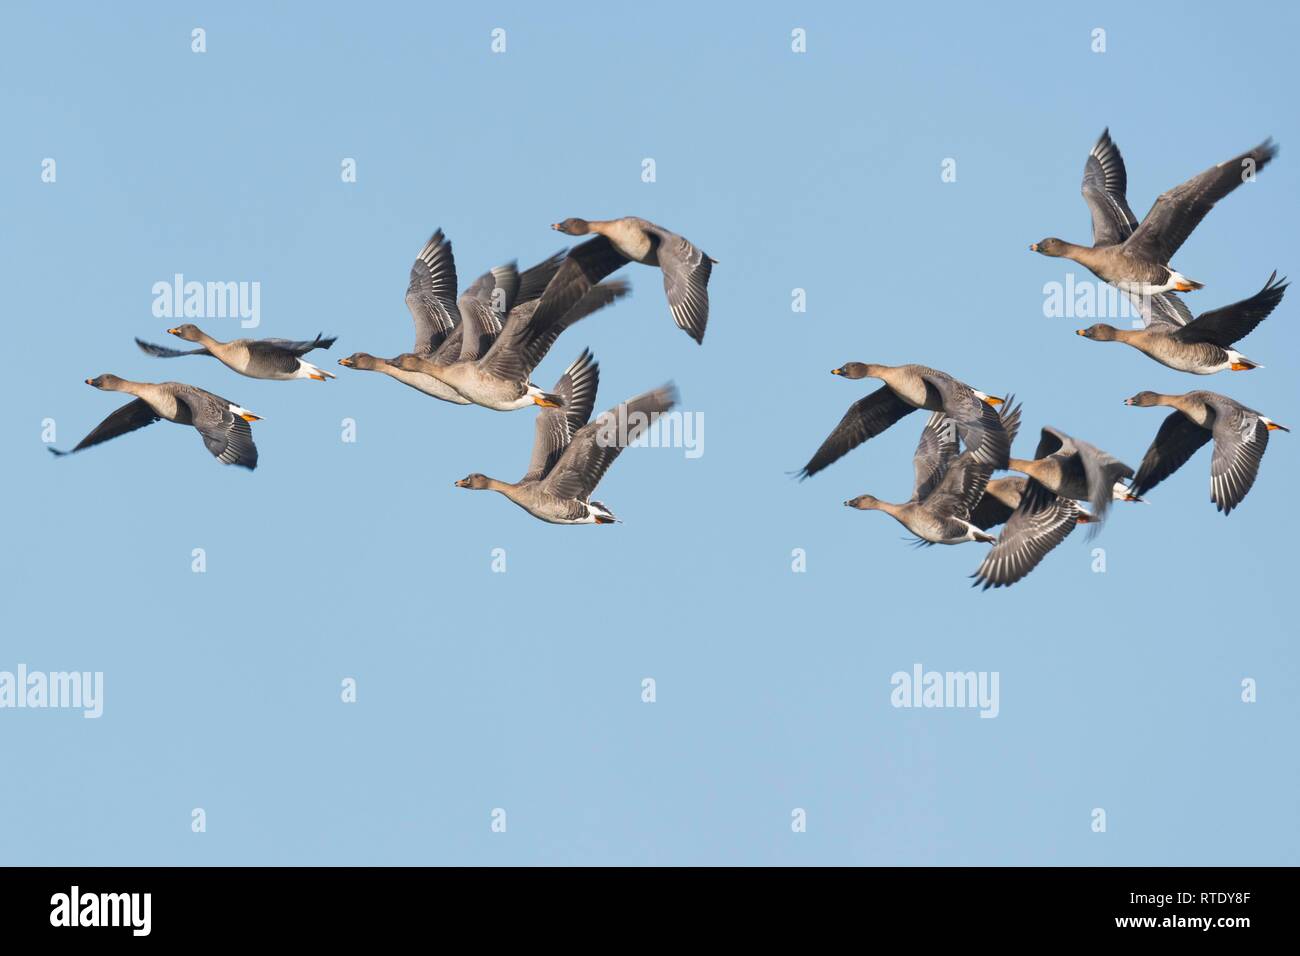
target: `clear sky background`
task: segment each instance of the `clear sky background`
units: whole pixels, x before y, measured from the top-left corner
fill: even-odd
[[[919,414],[802,485],[789,479],[868,384],[829,376],[844,360],[928,364],[1025,403],[1022,457],[1050,423],[1138,464],[1165,413],[1120,404],[1138,390],[1216,389],[1297,426],[1297,291],[1243,345],[1265,370],[1197,379],[1071,333],[1085,322],[1043,317],[1043,288],[1070,265],[1028,252],[1045,235],[1090,241],[1078,180],[1092,142],[1109,125],[1128,163],[1131,205],[1142,216],[1158,192],[1273,135],[1280,159],[1214,211],[1175,259],[1207,288],[1187,297],[1195,313],[1254,294],[1274,268],[1300,276],[1294,217],[1300,201],[1293,6],[1271,3],[1238,16],[1214,4],[965,5],[749,4],[742,15],[707,4],[637,6],[503,4],[481,11],[427,3],[264,8],[260,5],[6,5],[0,37],[0,248],[6,304],[2,431],[6,458],[1,669],[104,671],[104,714],[0,710],[0,862],[24,864],[1298,864],[1294,488],[1300,436],[1274,433],[1257,487],[1227,520],[1208,502],[1208,448],[1137,506],[1119,506],[1096,542],[1076,534],[1010,591],[970,590],[982,545],[909,551],[891,519],[842,507],[856,493],[906,499]],[[540,524],[498,496],[453,488],[471,470],[515,480],[526,469],[535,415],[453,407],[334,361],[356,349],[392,356],[412,343],[403,296],[413,255],[438,225],[452,238],[462,282],[511,257],[528,266],[561,246],[551,221],[639,214],[684,234],[716,258],[704,347],[673,326],[657,271],[628,266],[633,296],[563,335],[536,375],[547,386],[585,345],[601,360],[600,409],[672,378],[706,425],[702,458],[663,448],[626,452],[598,490],[624,525],[568,528]],[[254,381],[207,359],[151,360],[131,337],[168,342],[149,290],[179,271],[189,279],[262,283],[262,336],[337,335],[330,383]],[[193,432],[164,422],[63,461],[44,450],[40,422],[52,417],[67,448],[123,401],[81,383],[101,372],[204,386],[257,412],[258,471],[219,467]],[[890,707],[890,675],[913,667],[1000,672],[1000,715]],[[219,339],[240,335],[235,320],[209,320]],[[1240,702],[1242,679],[1258,681],[1258,703]],[[339,181],[344,157],[357,159],[358,182]],[[207,30],[207,53],[191,53],[192,28]],[[507,810],[507,833],[490,832],[492,809]],[[40,182],[43,158],[57,160],[57,183]],[[791,312],[792,289],[807,289],[807,313]],[[791,52],[793,28],[807,29],[807,53]],[[339,701],[346,677],[358,681],[358,702]],[[957,160],[957,182],[940,182],[943,159]],[[356,419],[357,442],[340,441],[342,419]],[[507,573],[492,573],[492,549],[506,549]],[[644,677],[657,681],[657,703],[641,702]],[[204,808],[208,831],[191,833],[192,809]],[[202,547],[208,571],[191,573],[191,549]],[[1106,809],[1107,833],[1091,831],[1093,808]],[[807,811],[807,833],[791,832],[793,809]],[[1095,27],[1107,30],[1107,52],[1090,51]],[[507,52],[490,52],[495,27],[506,29]]]

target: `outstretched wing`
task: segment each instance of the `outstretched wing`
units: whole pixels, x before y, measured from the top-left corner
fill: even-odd
[[[439,228],[421,250],[411,269],[406,301],[415,323],[415,342],[412,351],[418,354],[427,354],[435,350],[455,325],[459,316],[456,306],[457,281],[451,243]]]
[[[151,407],[142,399],[135,399],[110,414],[74,447],[69,451],[63,451],[50,447],[50,451],[57,456],[67,455],[120,436],[160,420]]]
[[[1091,212],[1094,246],[1112,245],[1125,241],[1139,224],[1126,200],[1127,179],[1125,166],[1120,152],[1105,129],[1092,149],[1085,166],[1081,189],[1083,197]]]
[[[1206,342],[1227,349],[1253,331],[1279,304],[1287,287],[1286,279],[1275,282],[1277,274],[1275,270],[1263,288],[1252,297],[1221,308],[1205,312],[1183,328],[1179,334],[1180,340],[1191,343]]]
[[[161,358],[170,358],[191,355],[211,355],[207,348],[203,347],[197,349],[185,350],[175,349],[151,343],[135,338],[136,344],[145,354]]]
[[[886,385],[853,404],[806,465],[798,473],[801,480],[816,474],[867,440],[880,434],[915,409]]]
[[[587,424],[593,409],[599,381],[599,367],[589,350],[585,350],[566,370],[551,391],[562,398],[562,407],[544,407],[536,417],[536,434],[528,471],[520,482],[540,480],[552,469],[576,432]]]
[[[640,436],[658,417],[677,403],[676,387],[667,385],[631,399],[604,413],[577,432],[543,483],[544,490],[559,497],[586,501],[621,451]]]
[[[1146,216],[1125,244],[1125,254],[1160,263],[1168,263],[1190,234],[1219,200],[1226,196],[1246,180],[1248,171],[1251,177],[1265,167],[1276,155],[1277,148],[1270,139],[1255,148],[1210,168],[1159,196]]]
[[[1185,464],[1195,452],[1211,439],[1211,431],[1198,425],[1177,410],[1168,415],[1160,427],[1154,440],[1144,455],[1132,484],[1132,492],[1141,497]]]
[[[1029,479],[1018,507],[1011,515],[998,539],[972,577],[976,579],[973,586],[982,584],[984,588],[1009,586],[1027,575],[1048,553],[1065,540],[1078,522],[1079,508],[1073,500],[1059,497],[1033,479]]]
[[[663,277],[666,296],[676,324],[698,343],[702,344],[709,313],[707,286],[710,277],[713,260],[701,250],[683,237],[647,221],[642,227],[656,237],[658,243],[656,252]]]

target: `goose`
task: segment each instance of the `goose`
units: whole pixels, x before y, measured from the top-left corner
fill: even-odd
[[[1075,333],[1091,340],[1103,342],[1118,341],[1131,346],[1161,364],[1176,370],[1207,376],[1224,370],[1241,371],[1263,367],[1230,346],[1253,331],[1279,304],[1287,287],[1286,279],[1276,283],[1277,274],[1275,270],[1262,289],[1252,297],[1202,314],[1188,323],[1159,321],[1142,329],[1119,329],[1102,322]]]
[[[1168,395],[1143,390],[1125,401],[1126,405],[1140,407],[1166,406],[1175,409],[1165,419],[1144,456],[1132,484],[1135,494],[1144,494],[1180,468],[1202,445],[1213,439],[1214,445],[1210,471],[1211,500],[1225,516],[1240,504],[1255,482],[1272,430],[1292,430],[1230,398],[1214,392],[1200,390],[1178,395]]]
[[[972,523],[972,513],[983,495],[993,467],[970,449],[958,455],[958,442],[945,414],[937,410],[931,415],[923,429],[914,457],[914,489],[910,501],[900,504],[883,501],[871,495],[861,495],[844,502],[845,506],[859,510],[881,511],[891,516],[915,535],[919,543],[952,545],[972,541],[992,543],[997,539]],[[1013,439],[1020,422],[1020,405],[1012,406],[1009,398],[1001,416],[1004,432]]]
[[[1143,221],[1139,225],[1125,201],[1126,172],[1119,152],[1105,131],[1094,148],[1084,170],[1083,195],[1093,213],[1094,245],[1088,248],[1051,237],[1030,245],[1030,250],[1046,256],[1068,258],[1089,269],[1102,280],[1127,293],[1146,297],[1172,291],[1187,292],[1204,286],[1170,267],[1169,261],[1214,205],[1247,179],[1251,179],[1274,158],[1278,150],[1271,140],[1213,167],[1159,196]]]
[[[1004,400],[974,389],[943,372],[919,365],[890,366],[849,362],[831,373],[849,379],[876,378],[885,382],[884,386],[853,404],[811,459],[797,474],[801,480],[819,472],[865,441],[880,434],[916,408],[943,412],[954,421],[959,436],[981,461],[995,468],[1006,468],[1011,443],[994,408]]]
[[[438,365],[446,365],[456,360],[461,353],[464,328],[457,305],[457,279],[452,245],[439,228],[421,249],[412,266],[405,301],[415,323],[415,341],[410,353]],[[500,328],[499,317],[539,297],[559,268],[565,253],[561,251],[521,274],[513,262],[494,268],[477,279],[466,293],[491,308],[479,334],[487,340],[475,344],[484,350]],[[363,351],[339,360],[339,364],[354,369],[379,372],[434,398],[454,404],[466,405],[471,403],[450,386],[427,373],[402,369],[396,364],[404,355],[387,360]]]
[[[972,587],[982,585],[984,590],[1012,585],[1027,575],[1080,524],[1093,520],[1073,499],[1057,495],[1034,478],[996,479],[1004,483],[994,490],[988,489],[972,516],[972,523],[987,530],[994,523],[1005,523],[1005,527],[974,574]]]
[[[258,458],[249,423],[260,417],[226,399],[191,385],[177,382],[149,383],[129,381],[112,374],[104,374],[84,381],[99,390],[124,392],[136,398],[108,416],[70,451],[49,448],[57,456],[68,455],[143,427],[161,419],[184,425],[191,425],[200,433],[207,448],[220,462],[255,469]]]
[[[676,324],[700,345],[703,341],[709,308],[707,288],[713,264],[718,262],[683,237],[637,216],[604,221],[570,217],[552,225],[553,229],[568,235],[581,236],[594,233],[607,237],[626,259],[661,269],[668,303]]]
[[[531,382],[530,376],[561,332],[569,325],[627,294],[630,287],[623,281],[599,282],[626,261],[605,237],[598,237],[571,250],[533,308],[511,316],[491,344],[483,333],[493,316],[480,300],[464,295],[459,303],[464,331],[459,357],[445,365],[414,355],[403,356],[394,363],[401,370],[426,373],[452,388],[470,402],[497,411],[511,411],[537,404],[544,407],[557,405],[560,399]]]
[[[457,487],[475,490],[494,490],[539,519],[554,524],[611,524],[618,520],[606,505],[589,497],[619,453],[678,402],[677,390],[671,383],[633,398],[574,429],[579,420],[585,422],[594,401],[594,378],[585,378],[581,363],[590,356],[585,351],[555,387],[554,393],[561,398],[561,407],[548,408],[538,415],[536,439],[528,473],[517,483],[500,481],[475,472],[455,483]]]
[[[319,335],[312,341],[296,341],[276,338],[260,339],[236,339],[221,343],[193,324],[187,323],[166,331],[186,341],[200,344],[202,348],[191,350],[177,350],[136,339],[136,343],[143,352],[154,357],[171,358],[192,355],[209,355],[238,373],[252,378],[274,380],[311,379],[322,381],[336,376],[305,361],[302,356],[316,348],[329,349],[337,339]]]
[[[1040,440],[1032,460],[1013,458],[1009,459],[1009,469],[1026,475],[1061,497],[1090,502],[1092,519],[1099,525],[1104,521],[1112,500],[1143,501],[1136,492],[1123,484],[1121,479],[1133,477],[1133,469],[1108,453],[1086,442],[1074,438],[1055,428],[1048,426],[1041,429]]]

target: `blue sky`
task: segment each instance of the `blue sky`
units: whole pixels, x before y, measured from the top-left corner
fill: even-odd
[[[1188,297],[1196,314],[1255,293],[1273,269],[1296,275],[1295,9],[1278,4],[1237,19],[1208,4],[888,8],[760,3],[744,14],[670,2],[649,6],[500,4],[482,12],[425,4],[323,6],[316,11],[143,4],[57,16],[38,3],[7,5],[0,37],[0,245],[9,320],[1,428],[9,456],[0,669],[103,671],[104,716],[93,721],[67,710],[0,710],[2,863],[228,864],[1297,864],[1294,749],[1299,696],[1291,571],[1297,436],[1275,433],[1257,487],[1228,520],[1208,503],[1208,450],[1136,506],[1120,507],[1096,542],[1075,534],[1016,588],[983,594],[967,587],[980,545],[909,551],[891,520],[841,507],[856,493],[905,500],[920,417],[913,417],[804,484],[789,480],[865,386],[827,374],[845,360],[925,363],[1026,403],[1022,456],[1050,423],[1137,464],[1164,414],[1120,404],[1139,389],[1213,388],[1297,425],[1295,301],[1289,299],[1243,345],[1264,371],[1195,379],[1070,333],[1083,322],[1043,317],[1043,288],[1070,265],[1026,250],[1047,234],[1087,242],[1090,222],[1077,188],[1087,150],[1108,125],[1128,162],[1130,203],[1141,216],[1159,192],[1271,135],[1283,145],[1277,162],[1215,210],[1174,260],[1207,288]],[[500,498],[452,487],[470,470],[513,479],[526,469],[534,415],[452,407],[334,362],[355,349],[391,356],[411,345],[403,294],[410,262],[435,226],[451,236],[463,283],[499,261],[535,262],[560,246],[551,221],[638,214],[682,233],[715,257],[706,345],[697,347],[671,323],[657,273],[632,265],[633,296],[563,335],[536,374],[548,386],[585,345],[602,363],[599,409],[670,379],[706,425],[704,455],[644,448],[623,455],[598,490],[624,525],[562,529],[534,521]],[[337,334],[331,383],[254,381],[205,359],[150,360],[130,340],[167,340],[149,290],[179,272],[194,280],[260,282],[263,336]],[[44,418],[67,447],[122,402],[81,383],[100,373],[199,384],[259,412],[257,473],[217,466],[192,432],[164,423],[58,462],[41,445]],[[892,708],[890,676],[924,669],[999,672],[1000,714]],[[791,29],[807,30],[807,53],[791,52]],[[340,702],[343,679],[357,680],[357,703]],[[213,320],[214,336],[238,336],[233,320]],[[206,29],[207,53],[191,52],[193,28]],[[1258,682],[1257,703],[1240,701],[1244,678]],[[357,442],[340,441],[342,419],[357,421]],[[191,573],[192,549],[206,550],[207,572]],[[340,162],[352,157],[358,182],[341,183]],[[491,832],[492,809],[507,811],[507,832]],[[790,311],[794,288],[807,290],[807,312]],[[57,182],[41,182],[43,159],[56,159]]]

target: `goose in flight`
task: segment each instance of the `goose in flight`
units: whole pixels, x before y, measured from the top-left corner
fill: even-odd
[[[535,441],[528,472],[516,484],[473,473],[455,483],[460,488],[497,491],[538,519],[555,524],[609,524],[618,520],[607,506],[589,497],[617,456],[678,401],[675,388],[670,384],[631,399],[601,414],[596,420],[587,423],[594,402],[597,370],[586,350],[557,383],[553,391],[561,400],[558,407],[547,407],[538,416]]]
[[[136,397],[108,416],[70,451],[49,450],[56,455],[67,455],[104,442],[163,419],[182,425],[191,425],[199,432],[208,451],[222,463],[238,465],[252,470],[257,466],[258,455],[249,423],[260,419],[248,410],[203,389],[177,382],[149,383],[129,381],[109,373],[85,380],[90,385],[102,390],[124,392]]]
[[[209,355],[238,373],[252,378],[274,380],[311,379],[321,381],[336,377],[304,360],[302,356],[317,348],[329,349],[337,339],[319,335],[312,341],[298,341],[275,338],[261,339],[237,339],[226,342],[218,341],[193,324],[187,323],[166,331],[188,342],[198,343],[201,347],[193,350],[178,350],[135,339],[137,345],[143,352],[154,357],[171,358],[192,355]]]
[[[553,229],[572,236],[581,236],[594,233],[607,237],[626,259],[661,269],[668,303],[676,324],[698,343],[702,344],[709,311],[707,286],[715,260],[683,237],[644,219],[630,216],[606,221],[570,217],[552,225]]]
[[[955,423],[958,436],[980,461],[995,469],[1006,468],[1011,444],[995,407],[1004,400],[974,389],[943,372],[920,365],[890,366],[849,362],[832,372],[848,379],[876,378],[885,382],[883,386],[852,405],[839,423],[798,475],[802,479],[815,474],[867,440],[876,436],[916,409],[942,412]]]
[[[1104,323],[1095,324],[1076,333],[1091,340],[1104,342],[1117,341],[1127,344],[1163,365],[1181,371],[1202,375],[1212,374],[1225,370],[1240,371],[1263,367],[1231,347],[1255,329],[1279,304],[1287,287],[1286,280],[1276,281],[1277,274],[1275,270],[1262,289],[1252,297],[1205,313],[1186,323],[1160,316],[1143,329],[1120,329]]]
[[[1291,430],[1230,398],[1210,391],[1194,391],[1179,395],[1168,395],[1143,390],[1125,401],[1125,405],[1141,407],[1165,406],[1174,409],[1162,423],[1153,442],[1144,456],[1132,484],[1135,494],[1144,494],[1180,468],[1202,446],[1213,439],[1214,444],[1210,470],[1211,499],[1219,511],[1226,515],[1239,506],[1255,482],[1272,430]]]
[[[1141,501],[1139,493],[1125,486],[1121,479],[1133,477],[1133,469],[1108,453],[1086,442],[1074,438],[1048,425],[1042,429],[1039,443],[1032,461],[1011,457],[1008,467],[1029,477],[1060,497],[1089,502],[1092,518],[1100,525],[1104,520],[1112,500]]]
[[[883,511],[912,532],[921,543],[951,545],[971,541],[993,543],[996,539],[973,523],[972,516],[984,492],[994,466],[982,459],[971,449],[959,455],[955,430],[942,410],[931,415],[924,428],[914,456],[914,489],[910,500],[902,504],[883,501],[871,495],[861,495],[844,502],[845,506],[861,510]],[[1008,399],[1001,416],[1004,431],[1012,440],[1019,426],[1021,408]]]
[[[415,337],[410,355],[416,355],[436,365],[446,365],[460,357],[465,330],[457,304],[457,277],[452,245],[439,228],[420,251],[412,266],[405,301],[414,321]],[[483,304],[489,310],[474,346],[485,350],[500,330],[502,317],[538,298],[558,270],[566,253],[561,251],[520,274],[514,262],[496,267],[478,278],[465,293]],[[452,388],[431,375],[399,368],[395,363],[405,356],[386,359],[364,352],[358,352],[339,360],[339,364],[354,369],[380,372],[438,400],[462,405],[471,403]]]
[[[1215,204],[1244,182],[1249,181],[1276,156],[1277,148],[1271,140],[1211,168],[1160,195],[1141,224],[1135,219],[1126,199],[1126,172],[1122,157],[1105,130],[1087,160],[1083,180],[1082,193],[1092,213],[1094,245],[1088,248],[1051,237],[1031,245],[1029,250],[1051,257],[1064,257],[1083,265],[1104,281],[1129,294],[1146,297],[1173,291],[1187,292],[1204,286],[1186,277],[1168,265],[1173,256]],[[1152,311],[1178,307],[1167,301],[1152,307]]]
[[[493,319],[492,312],[473,296],[462,296],[459,303],[463,331],[460,351],[455,360],[443,364],[415,355],[402,356],[393,363],[401,370],[428,374],[453,389],[467,401],[496,411],[510,411],[534,405],[554,406],[561,400],[553,393],[547,393],[531,381],[531,374],[560,334],[573,323],[629,293],[629,286],[623,281],[599,282],[626,261],[603,236],[577,246],[568,254],[534,306],[512,314],[497,335],[484,334]]]

